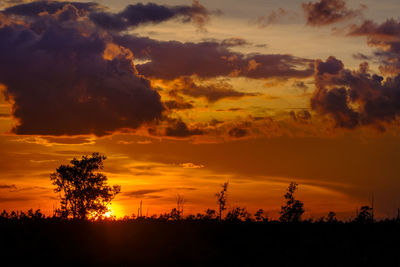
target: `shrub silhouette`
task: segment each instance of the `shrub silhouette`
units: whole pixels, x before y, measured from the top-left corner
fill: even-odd
[[[369,206],[362,206],[360,210],[360,211],[355,219],[355,222],[362,223],[366,223],[373,222],[372,208]]]
[[[285,205],[281,207],[281,211],[280,213],[281,215],[279,219],[282,222],[299,222],[301,219],[302,214],[304,213],[303,202],[295,199],[293,195],[298,185],[297,183],[291,182],[287,190],[287,192],[284,196],[285,201],[286,199],[286,203]]]
[[[50,177],[52,184],[56,186],[54,191],[60,194],[61,204],[61,208],[57,210],[58,215],[63,218],[87,219],[89,215],[96,217],[101,217],[101,215],[108,211],[108,205],[120,191],[120,185],[111,186],[107,185],[107,177],[100,173],[93,173],[96,171],[103,168],[103,162],[107,157],[94,152],[91,157],[83,156],[81,160],[75,158],[69,162],[72,165],[60,165]]]
[[[251,215],[247,210],[246,208],[235,207],[230,211],[228,213],[226,217],[226,220],[229,221],[240,221],[244,220],[245,221],[249,221],[251,216]]]
[[[254,215],[255,217],[255,221],[258,222],[268,222],[268,220],[269,220],[267,215],[265,215],[265,213],[263,209],[258,209]]]
[[[338,222],[337,218],[336,217],[336,213],[332,211],[331,210],[328,214],[327,218],[327,222],[330,223],[334,223]]]

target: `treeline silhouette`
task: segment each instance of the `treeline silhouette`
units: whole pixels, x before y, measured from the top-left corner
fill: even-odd
[[[222,189],[214,195],[217,199],[218,211],[209,208],[204,213],[190,214],[186,216],[183,215],[184,209],[184,200],[182,196],[177,195],[177,206],[170,211],[157,215],[156,214],[149,216],[143,215],[142,208],[142,202],[141,200],[137,215],[126,216],[117,219],[114,215],[107,217],[98,213],[96,209],[95,216],[90,216],[84,215],[68,217],[63,209],[56,209],[51,216],[47,216],[38,209],[34,212],[31,208],[28,212],[18,211],[13,211],[9,213],[5,209],[0,215],[0,220],[5,221],[35,221],[46,220],[51,221],[74,220],[81,221],[79,220],[100,221],[144,221],[148,222],[157,221],[161,222],[172,221],[190,221],[241,222],[269,223],[267,222],[294,223],[360,223],[364,224],[375,223],[373,208],[369,206],[362,206],[354,218],[344,221],[338,220],[335,212],[331,211],[325,216],[315,219],[310,218],[305,220],[300,219],[304,212],[304,203],[294,197],[295,190],[298,188],[298,184],[291,182],[284,197],[285,203],[281,208],[279,220],[272,220],[263,209],[258,209],[253,215],[245,208],[235,207],[230,210],[223,217],[223,212],[228,209],[226,208],[228,200],[227,195],[229,182],[222,184]],[[400,217],[398,214],[397,218],[390,218],[382,219],[381,221],[396,223],[400,223]],[[101,211],[105,211],[104,206]]]
[[[208,209],[203,213],[191,214],[184,216],[179,213],[175,207],[168,214],[168,212],[157,215],[156,214],[149,216],[137,216],[134,214],[130,216],[125,216],[121,218],[116,218],[115,216],[105,217],[101,217],[91,220],[85,220],[89,222],[116,222],[120,221],[125,222],[133,222],[137,221],[144,222],[165,222],[184,221],[191,222],[195,221],[224,222],[234,222],[259,223],[296,223],[319,224],[323,223],[350,224],[358,223],[361,224],[384,223],[400,223],[400,217],[392,218],[383,218],[379,220],[372,220],[371,207],[367,206],[362,206],[360,212],[353,218],[345,220],[338,220],[334,212],[329,212],[328,215],[315,219],[311,218],[295,222],[270,219],[265,213],[263,209],[257,210],[254,215],[253,215],[244,208],[236,207],[230,210],[221,220],[214,209]],[[55,214],[48,216],[42,213],[40,209],[34,210],[30,208],[27,212],[21,211],[13,211],[9,212],[4,209],[0,215],[0,221],[4,222],[7,221],[13,222],[22,221],[83,221],[80,219],[66,219]]]
[[[265,220],[247,219],[247,216],[232,220],[227,214],[221,222],[218,217],[205,214],[200,216],[176,218],[168,216],[134,217],[118,219],[101,219],[94,221],[75,219],[65,219],[58,216],[45,216],[38,211],[3,213],[0,218],[1,253],[3,261],[2,266],[30,266],[39,264],[60,266],[82,265],[111,266],[400,266],[400,259],[398,255],[400,248],[400,221],[396,219],[389,219],[372,222],[352,220],[347,222],[322,220],[305,220],[297,222],[281,222],[277,220]],[[238,213],[243,213],[242,209],[236,209]]]
[[[331,211],[326,216],[316,219],[303,219],[304,203],[294,197],[299,184],[290,183],[285,194],[279,218],[273,220],[262,208],[252,214],[242,207],[235,207],[228,209],[229,182],[224,183],[216,194],[216,209],[208,209],[202,213],[184,215],[184,198],[178,195],[176,206],[169,212],[157,215],[143,216],[141,201],[137,214],[120,218],[106,216],[110,202],[121,191],[119,186],[107,186],[107,177],[94,171],[102,168],[105,157],[95,152],[91,157],[84,156],[81,160],[73,159],[70,165],[61,165],[51,176],[51,180],[60,196],[60,207],[49,216],[38,210],[4,212],[0,213],[0,251],[2,258],[1,266],[26,266],[45,265],[68,266],[74,265],[119,266],[400,266],[400,217],[375,220],[373,206],[362,206],[353,219],[342,221],[337,219],[335,212]]]

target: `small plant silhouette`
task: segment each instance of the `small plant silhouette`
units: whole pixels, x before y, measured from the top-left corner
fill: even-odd
[[[336,213],[332,211],[331,210],[328,214],[327,218],[327,222],[329,223],[333,223],[338,222],[338,221],[336,217]]]

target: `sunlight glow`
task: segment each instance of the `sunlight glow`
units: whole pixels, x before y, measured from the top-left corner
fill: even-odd
[[[89,219],[94,221],[103,220],[112,219],[116,217],[114,211],[111,206],[112,205],[108,205],[107,209],[109,210],[103,213],[93,212],[88,216]]]

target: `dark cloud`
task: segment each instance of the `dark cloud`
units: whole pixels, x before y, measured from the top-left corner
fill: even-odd
[[[97,3],[91,2],[84,3],[78,2],[69,2],[47,1],[33,1],[33,2],[18,4],[20,5],[15,5],[5,9],[4,12],[6,14],[12,14],[16,15],[32,17],[36,17],[40,14],[44,12],[50,14],[54,14],[58,12],[63,9],[67,5],[71,5],[75,7],[79,12],[83,12],[94,11],[100,9],[100,7]],[[22,2],[24,1],[19,1]]]
[[[371,58],[373,57],[364,54],[362,53],[357,53],[352,55],[354,59],[361,60],[365,61],[373,59]]]
[[[25,202],[31,200],[31,198],[29,197],[19,196],[21,197],[16,196],[18,197],[4,197],[0,196],[0,203],[13,202]]]
[[[262,48],[268,47],[267,46],[267,44],[256,44],[255,47]]]
[[[44,15],[36,18],[31,24],[23,25],[9,22],[0,26],[0,82],[6,85],[5,96],[13,104],[12,114],[20,123],[12,130],[18,134],[64,135],[89,134],[104,135],[122,128],[137,128],[142,124],[159,118],[163,109],[159,94],[151,86],[149,81],[138,75],[133,62],[133,55],[129,50],[112,43],[108,37],[98,32],[84,21],[80,21],[80,11],[74,4],[66,4],[53,15]]]
[[[293,120],[298,121],[306,121],[311,119],[311,113],[307,110],[303,110],[296,112],[292,110],[292,111],[289,112],[289,114],[292,118]]]
[[[399,36],[400,34],[400,22],[397,20],[393,19],[389,19],[380,24],[374,22],[370,20],[366,20],[360,25],[352,25],[350,29],[349,35],[361,36],[365,36],[386,38],[386,39],[391,36]]]
[[[249,24],[259,26],[257,27],[264,28],[270,25],[275,24],[281,21],[285,18],[293,18],[297,16],[298,14],[286,10],[282,8],[278,8],[277,10],[273,10],[266,16],[260,16],[255,19],[250,21]]]
[[[232,47],[243,46],[252,45],[248,41],[242,38],[236,38],[238,37],[234,38],[224,39],[221,43],[222,46],[227,47]]]
[[[241,111],[244,109],[242,108],[232,108],[228,109],[228,111]]]
[[[149,194],[157,193],[162,192],[168,190],[166,189],[142,189],[144,190],[139,190],[124,192],[121,194],[130,197],[132,197],[139,198]]]
[[[384,123],[392,123],[400,114],[400,75],[388,78],[384,81],[383,77],[375,74],[370,74],[367,63],[361,64],[359,70],[355,71],[351,71],[343,68],[339,70],[338,66],[344,66],[337,58],[330,57],[326,62],[318,61],[316,63],[315,83],[317,88],[311,100],[311,108],[321,114],[325,114],[331,116],[335,122],[336,126],[339,127],[351,129],[361,125],[371,125],[376,126],[379,130],[384,130]],[[321,71],[320,64],[327,64],[335,66],[334,71]],[[331,68],[326,69],[331,70]]]
[[[184,96],[203,98],[212,103],[222,99],[255,96],[259,94],[238,91],[226,82],[207,83],[207,79],[222,77],[245,77],[257,79],[279,78],[280,79],[310,77],[314,71],[314,61],[289,55],[271,54],[247,54],[231,51],[232,47],[250,45],[246,40],[238,38],[225,39],[221,41],[211,40],[198,43],[170,41],[159,41],[115,31],[116,27],[103,22],[95,21],[94,16],[101,14],[122,20],[129,27],[147,23],[156,23],[170,19],[178,19],[203,25],[208,19],[209,12],[196,1],[190,6],[164,6],[153,4],[135,4],[129,6],[119,13],[105,13],[104,8],[95,3],[47,1],[36,1],[30,3],[13,5],[0,12],[0,83],[7,85],[4,93],[6,100],[12,103],[12,115],[18,123],[12,132],[20,134],[55,135],[75,135],[94,134],[100,136],[131,129],[136,129],[145,123],[149,123],[163,119],[162,112],[166,109],[186,109],[194,107],[192,103],[185,101]],[[154,90],[146,77],[156,78],[178,82],[177,96],[162,104],[159,94]],[[184,137],[203,134],[202,130],[196,128],[191,129],[182,121],[166,121],[169,127],[165,128],[167,136]],[[88,140],[74,140],[66,138],[61,142],[85,142]],[[142,63],[134,66],[134,59]],[[46,139],[48,143],[58,141]]]
[[[144,171],[139,171],[141,172],[137,172],[131,173],[135,176],[160,176],[164,175],[160,172]]]
[[[21,187],[17,188],[14,190],[15,192],[32,191],[46,191],[51,192],[52,190],[46,187],[36,186],[30,186],[28,187]]]
[[[228,98],[239,98],[247,96],[257,96],[261,94],[255,93],[247,93],[234,90],[232,86],[228,83],[224,82],[217,82],[200,85],[196,84],[192,78],[188,77],[183,77],[179,80],[175,86],[177,87],[176,91],[188,96],[196,98],[202,97],[206,98],[208,102],[213,103],[220,100]]]
[[[318,75],[323,75],[324,73],[335,74],[336,74],[343,69],[344,66],[342,62],[334,57],[332,56],[331,56],[324,62],[320,60],[317,60],[315,67]]]
[[[0,189],[4,189],[15,190],[18,188],[13,184],[10,185],[6,184],[0,184]]]
[[[164,102],[165,106],[170,110],[177,110],[192,109],[194,107],[191,103],[178,101],[172,100]]]
[[[153,170],[157,168],[159,166],[155,165],[138,165],[140,166],[136,166],[132,167],[135,169],[142,170]]]
[[[116,14],[105,12],[90,13],[90,17],[93,22],[104,29],[120,31],[128,29],[130,27],[136,27],[143,24],[148,24],[150,23],[155,24],[163,22],[171,19],[178,18],[180,21],[185,23],[190,22],[194,23],[200,29],[204,29],[205,24],[209,21],[209,16],[210,12],[196,0],[194,0],[192,6],[167,6],[150,3],[145,4],[139,3],[133,5],[129,5],[122,11]]]
[[[245,109],[241,108],[231,108],[227,109],[218,109],[215,111],[221,112],[225,112],[229,111],[230,112],[242,111]]]
[[[171,41],[159,41],[148,38],[129,35],[123,36],[114,36],[114,42],[131,49],[136,57],[143,60],[147,60],[147,62],[142,64],[138,64],[137,68],[140,74],[147,76],[169,80],[176,79],[182,76],[187,76],[196,75],[202,78],[213,78],[221,76],[246,77],[257,79],[278,78],[304,78],[313,75],[313,61],[308,59],[300,58],[289,55],[273,54],[266,55],[262,54],[251,54],[247,55],[229,50],[225,43],[214,41],[204,41],[199,43]]]
[[[3,0],[1,1],[0,2],[0,9],[5,8],[12,6],[21,4],[27,2],[31,2],[31,0]]]
[[[223,121],[221,121],[214,118],[215,119],[212,119],[209,123],[209,125],[214,126],[220,125],[221,124],[225,122]]]
[[[10,118],[10,114],[8,114],[0,113],[0,118]]]
[[[307,24],[311,26],[321,26],[328,25],[356,17],[362,15],[362,11],[367,7],[363,5],[357,10],[348,9],[344,0],[321,0],[318,2],[313,2],[303,3],[302,6],[307,20]]]
[[[304,82],[300,81],[298,81],[294,83],[294,86],[301,89],[306,90],[307,88],[307,87]]]
[[[248,131],[245,129],[240,128],[236,127],[234,128],[233,128],[228,132],[231,137],[237,138],[241,138],[246,136],[247,134],[248,136]]]
[[[380,24],[374,22],[370,20],[366,20],[360,25],[352,25],[349,30],[348,35],[351,36],[366,36],[367,38],[368,45],[376,48],[373,58],[376,58],[381,63],[380,70],[383,74],[394,75],[400,74],[400,20],[389,19]]]
[[[203,135],[204,133],[204,131],[200,129],[196,128],[190,129],[189,128],[183,121],[179,120],[178,120],[171,124],[173,125],[166,128],[166,130],[165,135],[168,136],[173,137],[184,138],[196,135]]]

